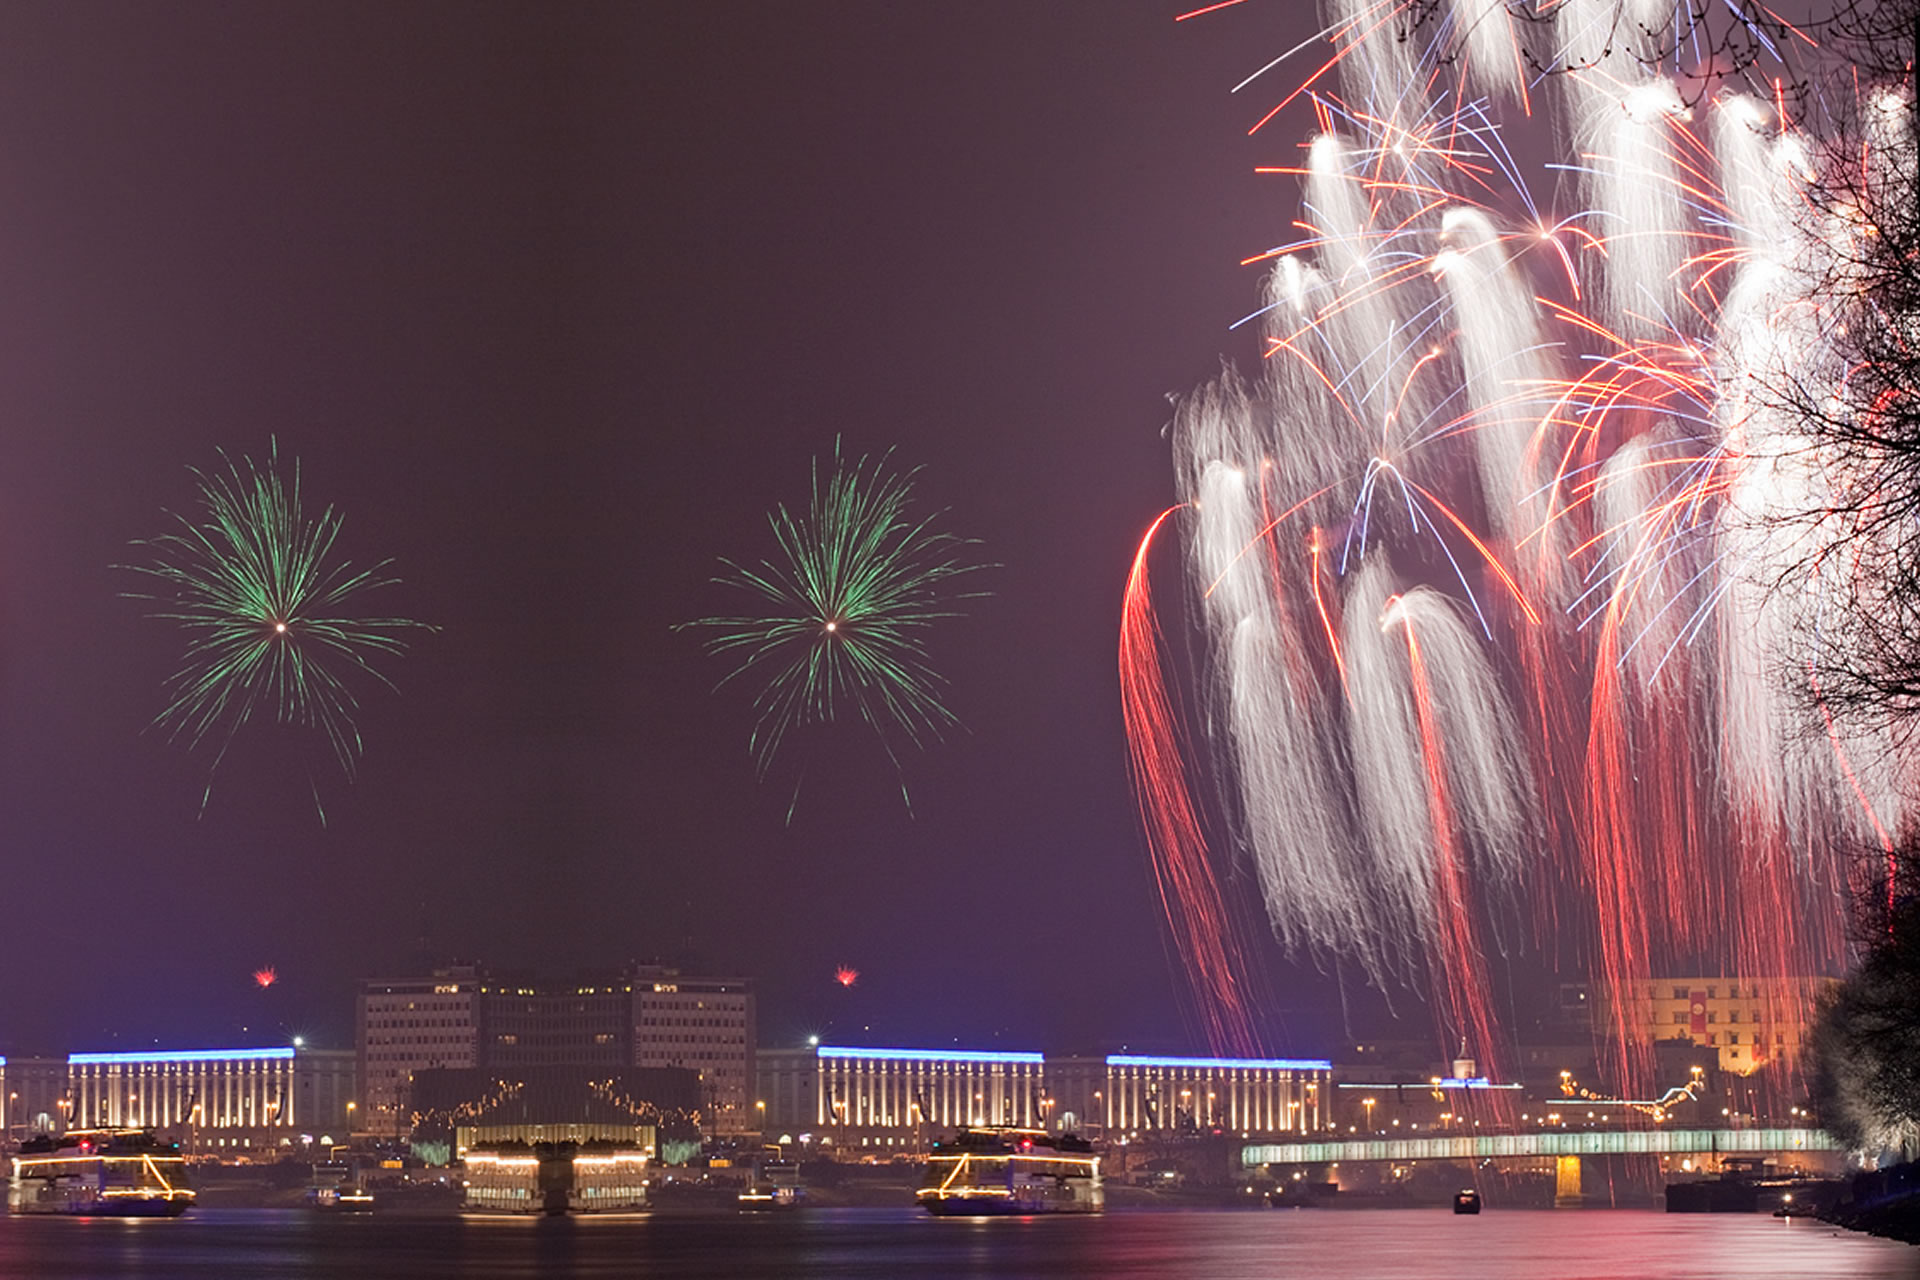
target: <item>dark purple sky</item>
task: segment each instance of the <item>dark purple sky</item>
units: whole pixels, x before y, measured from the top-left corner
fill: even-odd
[[[1252,350],[1225,330],[1256,294],[1241,257],[1286,237],[1296,192],[1250,167],[1290,157],[1297,128],[1243,136],[1274,98],[1227,89],[1300,36],[1307,9],[1264,4],[1176,26],[1174,4],[1081,0],[1017,3],[351,4],[11,4],[0,16],[0,552],[6,980],[0,987],[0,1052],[272,1040],[292,1029],[350,1044],[353,980],[411,966],[424,928],[435,951],[550,969],[663,956],[759,977],[764,1044],[823,1029],[832,1039],[1056,1048],[1107,1040],[1186,1048],[1126,775],[1113,662],[1120,589],[1135,539],[1171,495],[1163,398]],[[769,551],[765,508],[804,495],[809,460],[836,437],[925,468],[918,492],[1003,567],[933,645],[967,732],[905,761],[918,816],[904,813],[890,767],[856,725],[815,758],[791,828],[781,787],[754,784],[746,702],[675,622],[726,606],[715,557]],[[342,508],[348,556],[397,561],[389,606],[444,627],[387,668],[402,692],[368,692],[362,779],[350,788],[272,732],[245,734],[196,820],[207,761],[147,730],[181,640],[117,592],[138,585],[108,568],[195,496],[188,470],[277,438],[302,460],[309,500]],[[1325,1051],[1325,987],[1296,990],[1277,969],[1295,1051]],[[283,982],[262,994],[248,973],[270,962]],[[839,962],[863,973],[850,993],[831,982]],[[311,771],[331,821],[313,815]]]

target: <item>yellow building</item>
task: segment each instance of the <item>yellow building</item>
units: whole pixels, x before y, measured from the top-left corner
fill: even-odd
[[[1685,1039],[1716,1052],[1720,1069],[1743,1076],[1776,1061],[1796,1062],[1814,1016],[1817,999],[1835,980],[1822,977],[1743,978],[1681,976],[1649,978],[1633,985],[1628,1025],[1649,1040]]]

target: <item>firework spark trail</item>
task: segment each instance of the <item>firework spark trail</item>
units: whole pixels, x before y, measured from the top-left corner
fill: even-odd
[[[168,679],[169,701],[153,722],[194,747],[211,738],[219,743],[200,802],[204,813],[219,765],[241,729],[260,712],[281,724],[316,730],[325,739],[347,779],[353,779],[363,746],[355,718],[359,704],[346,679],[354,671],[391,688],[391,683],[371,664],[376,657],[403,652],[402,632],[432,627],[401,617],[353,617],[349,611],[363,593],[398,583],[384,574],[388,560],[358,571],[334,553],[344,518],[329,505],[315,518],[303,513],[298,460],[289,483],[281,472],[276,440],[263,466],[244,456],[227,459],[225,473],[192,471],[199,482],[201,517],[174,516],[177,529],[133,544],[152,553],[151,563],[117,566],[159,581],[159,591],[123,593],[156,604],[150,616],[178,624],[189,639],[179,667]]]
[[[1807,733],[1795,639],[1837,627],[1854,568],[1806,561],[1874,481],[1828,468],[1775,402],[1781,381],[1809,377],[1845,387],[1819,282],[1846,270],[1847,211],[1809,211],[1810,150],[1779,103],[1725,93],[1706,103],[1673,23],[1704,21],[1657,0],[1560,0],[1533,25],[1557,75],[1526,86],[1513,11],[1485,0],[1422,8],[1330,0],[1330,58],[1253,127],[1304,95],[1318,122],[1303,166],[1262,168],[1300,181],[1303,235],[1263,254],[1263,377],[1244,383],[1230,370],[1181,404],[1172,438],[1192,578],[1200,583],[1212,759],[1225,773],[1238,843],[1252,855],[1276,934],[1294,949],[1355,958],[1373,981],[1434,977],[1441,1017],[1497,1059],[1501,1031],[1446,992],[1470,969],[1486,895],[1514,883],[1562,891],[1537,917],[1577,928],[1600,983],[1618,1070],[1647,1057],[1631,1014],[1632,993],[1659,967],[1730,963],[1749,976],[1830,972],[1841,958],[1837,908],[1844,848],[1908,826],[1899,797],[1913,778],[1875,726],[1841,722]],[[1550,138],[1578,209],[1562,217],[1543,210],[1502,134],[1502,103]],[[1912,158],[1905,111],[1887,111],[1863,163],[1895,167]],[[1409,625],[1404,647],[1381,634],[1387,612]],[[1543,859],[1512,853],[1544,829]],[[1189,810],[1176,826],[1197,842],[1200,821]]]
[[[1463,771],[1446,744],[1455,737],[1447,732],[1435,707],[1435,694],[1418,636],[1431,622],[1442,624],[1452,616],[1446,601],[1424,588],[1396,600],[1382,626],[1398,623],[1405,628],[1409,682],[1413,695],[1433,831],[1438,965],[1432,976],[1434,1006],[1442,1013],[1443,1059],[1452,1043],[1481,1046],[1485,1068],[1496,1075],[1502,1063],[1494,1056],[1504,1047],[1492,1009],[1493,996],[1475,923],[1476,897],[1469,891],[1460,824],[1454,800],[1458,774],[1486,782],[1488,771],[1477,767]],[[1474,689],[1456,711],[1485,712],[1489,704]],[[1480,796],[1476,810],[1485,810],[1490,798],[1498,808],[1511,808],[1508,796]],[[1464,750],[1491,746],[1497,758],[1501,746],[1465,735]],[[1499,833],[1480,832],[1481,839],[1511,857],[1518,850],[1500,850]],[[1456,625],[1455,643],[1472,644],[1471,636]],[[1431,614],[1415,627],[1416,614]]]
[[[1209,856],[1201,820],[1192,799],[1174,711],[1165,683],[1155,615],[1149,590],[1148,559],[1155,534],[1180,507],[1163,511],[1141,539],[1124,596],[1119,662],[1122,702],[1133,778],[1156,880],[1172,934],[1172,947],[1186,970],[1197,1013],[1210,1048],[1216,1053],[1254,1056],[1261,1048],[1246,995],[1245,964]]]

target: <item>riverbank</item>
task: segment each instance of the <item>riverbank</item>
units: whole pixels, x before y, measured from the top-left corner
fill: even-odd
[[[1852,1230],[1913,1245],[1920,1245],[1920,1162],[1909,1162],[1885,1169],[1858,1174],[1852,1180],[1849,1193],[1829,1209],[1818,1215],[1823,1221]]]

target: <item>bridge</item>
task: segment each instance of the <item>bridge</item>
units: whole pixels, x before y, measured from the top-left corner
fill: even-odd
[[[1326,1142],[1250,1143],[1242,1148],[1241,1166],[1350,1163],[1373,1161],[1463,1161],[1508,1157],[1565,1157],[1644,1154],[1661,1155],[1728,1155],[1841,1150],[1832,1137],[1820,1129],[1800,1128],[1674,1129],[1662,1128],[1622,1130],[1552,1130],[1506,1134]]]

